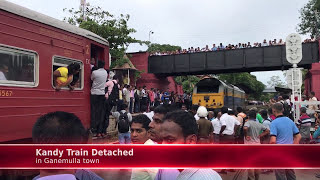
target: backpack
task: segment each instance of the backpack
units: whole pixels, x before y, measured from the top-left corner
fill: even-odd
[[[110,94],[109,95],[108,100],[110,105],[112,106],[116,106],[119,99],[119,89],[118,84],[113,81],[112,81],[114,85]],[[106,88],[106,90],[107,94],[108,92]],[[105,87],[107,88],[109,87]]]
[[[119,112],[120,114],[118,122],[118,131],[121,133],[127,133],[129,130],[129,122],[127,112],[125,112],[125,113]]]

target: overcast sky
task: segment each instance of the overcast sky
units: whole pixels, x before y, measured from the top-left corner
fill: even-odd
[[[251,42],[262,42],[264,38],[268,40],[275,39],[285,39],[287,35],[296,31],[296,27],[299,22],[299,11],[309,0],[208,0],[108,0],[86,0],[92,5],[101,7],[105,10],[115,15],[126,14],[130,14],[129,26],[136,29],[138,31],[132,36],[140,40],[149,40],[149,32],[154,31],[150,38],[152,43],[179,45],[183,48],[187,48],[192,46],[201,48],[208,44],[210,48],[213,43],[231,44]],[[63,8],[78,8],[80,5],[80,0],[9,0],[20,5],[61,20],[67,15],[63,12]],[[261,81],[266,84],[272,75],[279,75],[284,81],[283,72],[279,71],[274,71],[270,72],[257,72],[253,73]],[[127,52],[135,52],[141,50],[146,50],[146,46],[130,45]],[[301,37],[306,39],[306,36]]]

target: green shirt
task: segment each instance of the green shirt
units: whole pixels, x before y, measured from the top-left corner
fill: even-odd
[[[261,115],[258,113],[257,114],[256,119],[262,124],[263,123],[263,119]]]

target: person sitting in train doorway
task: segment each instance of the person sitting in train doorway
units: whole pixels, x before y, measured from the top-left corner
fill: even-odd
[[[212,143],[213,135],[213,126],[210,120],[209,120],[204,117],[207,117],[208,113],[207,109],[203,106],[200,106],[197,111],[197,114],[200,118],[197,122],[199,130],[198,131],[198,144],[207,144]]]
[[[55,86],[56,90],[60,90],[62,87],[66,87],[67,85],[72,91],[74,88],[75,87],[70,84],[73,82],[73,77],[80,72],[80,64],[74,62],[72,63],[66,67],[61,67],[55,70],[53,74]]]
[[[6,74],[9,72],[8,66],[4,64],[0,64],[0,80],[7,80]]]
[[[39,118],[34,125],[32,131],[32,139],[35,144],[87,144],[88,140],[88,133],[85,129],[79,118],[75,115],[67,112],[58,111],[56,112],[52,112],[44,115]],[[77,180],[102,180],[104,179],[89,170],[80,169],[76,170],[72,169],[41,169],[40,174],[32,179],[34,180]]]
[[[91,91],[90,101],[91,107],[91,130],[94,135],[95,136],[100,137],[105,135],[103,130],[104,126],[105,114],[106,113],[105,104],[106,99],[105,98],[105,83],[107,79],[108,75],[107,71],[104,69],[105,63],[106,62],[98,60],[98,69],[93,71],[92,70],[91,78],[92,82]]]
[[[92,73],[93,71],[98,69],[96,65],[96,61],[94,57],[93,56],[90,60],[90,66]],[[99,63],[99,62],[98,61],[98,63]]]

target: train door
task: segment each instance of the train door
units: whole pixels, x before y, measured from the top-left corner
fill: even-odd
[[[106,61],[104,52],[104,48],[96,45],[95,44],[91,44],[91,56],[90,54],[91,58],[90,56],[91,60],[93,57],[95,60],[95,64],[93,65],[98,66],[98,62],[99,60],[104,61]],[[104,63],[107,64],[107,62]]]

